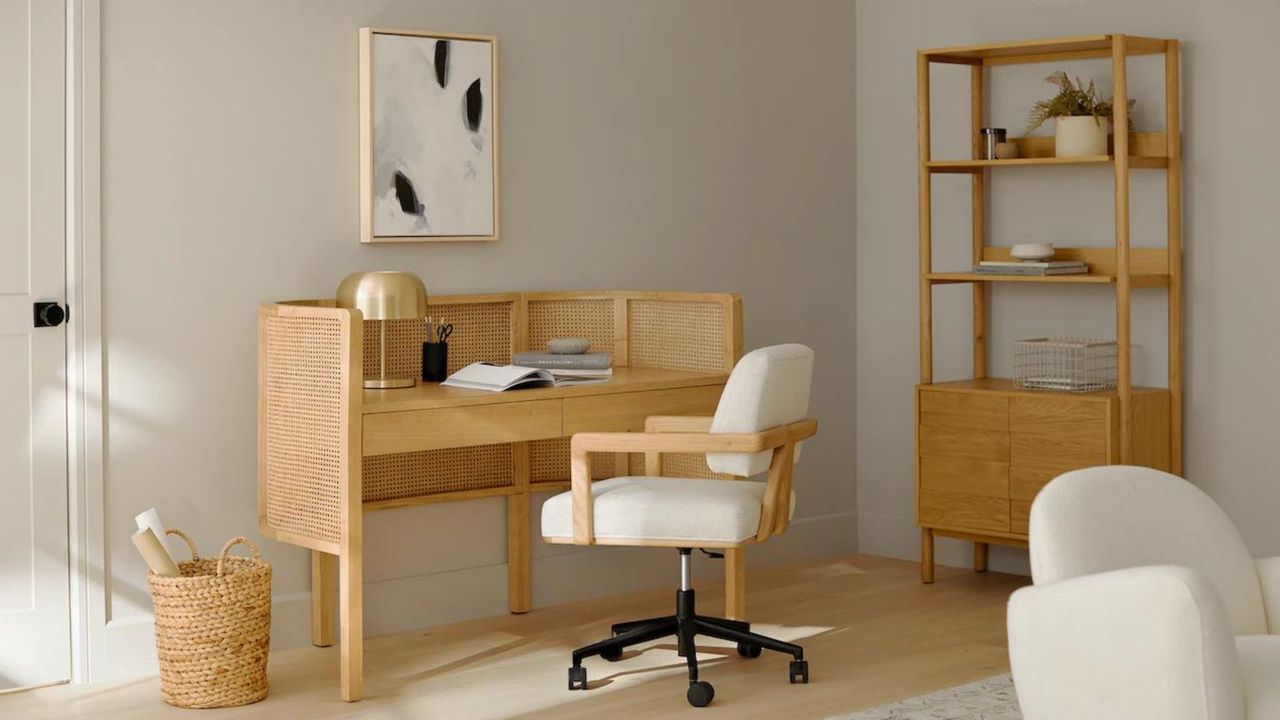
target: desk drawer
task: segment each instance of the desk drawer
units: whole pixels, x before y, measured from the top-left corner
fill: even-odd
[[[724,385],[709,385],[684,388],[569,398],[564,399],[564,421],[563,434],[569,436],[581,432],[615,432],[643,430],[645,418],[652,415],[687,415],[708,416],[714,413]]]
[[[368,456],[477,445],[524,441],[558,437],[562,435],[562,399],[550,399],[463,407],[368,414],[363,418],[363,455]]]

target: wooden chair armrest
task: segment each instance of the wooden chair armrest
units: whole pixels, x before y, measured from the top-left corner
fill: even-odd
[[[680,453],[732,452],[755,453],[797,443],[816,434],[816,419],[808,419],[756,433],[656,432],[634,433],[623,432],[605,433],[580,433],[572,436],[570,449],[572,506],[571,512],[574,544],[594,544],[593,513],[589,454],[595,452],[624,453],[641,452]]]
[[[709,432],[713,418],[697,416],[649,416],[645,423],[645,433],[683,432],[704,433]]]

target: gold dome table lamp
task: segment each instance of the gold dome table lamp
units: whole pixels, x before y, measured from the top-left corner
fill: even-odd
[[[360,310],[364,319],[379,321],[380,350],[379,359],[379,376],[375,378],[365,377],[362,386],[367,389],[386,389],[415,387],[416,378],[386,378],[386,321],[411,319],[422,320],[427,314],[427,294],[423,282],[413,273],[398,271],[353,272],[341,282],[337,294],[337,307]]]

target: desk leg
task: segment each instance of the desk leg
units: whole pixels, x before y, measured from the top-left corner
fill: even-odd
[[[745,621],[745,548],[729,548],[724,551],[725,577],[725,617],[729,619]]]
[[[510,613],[526,613],[532,609],[531,576],[530,518],[530,494],[526,491],[507,496],[508,586],[508,604]]]
[[[335,627],[337,606],[338,560],[337,556],[317,550],[312,550],[311,610],[312,630],[312,641],[314,646],[327,647],[335,643]]]
[[[363,696],[363,645],[362,558],[358,552],[343,552],[338,561],[339,589],[341,597],[340,616],[340,637],[341,647],[340,670],[341,698],[348,702],[359,701]]]

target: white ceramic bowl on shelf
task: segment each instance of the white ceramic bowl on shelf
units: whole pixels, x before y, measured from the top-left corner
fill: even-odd
[[[1025,261],[1044,261],[1054,256],[1054,246],[1050,243],[1022,243],[1020,244],[1014,244],[1011,248],[1010,253],[1013,258]]]

